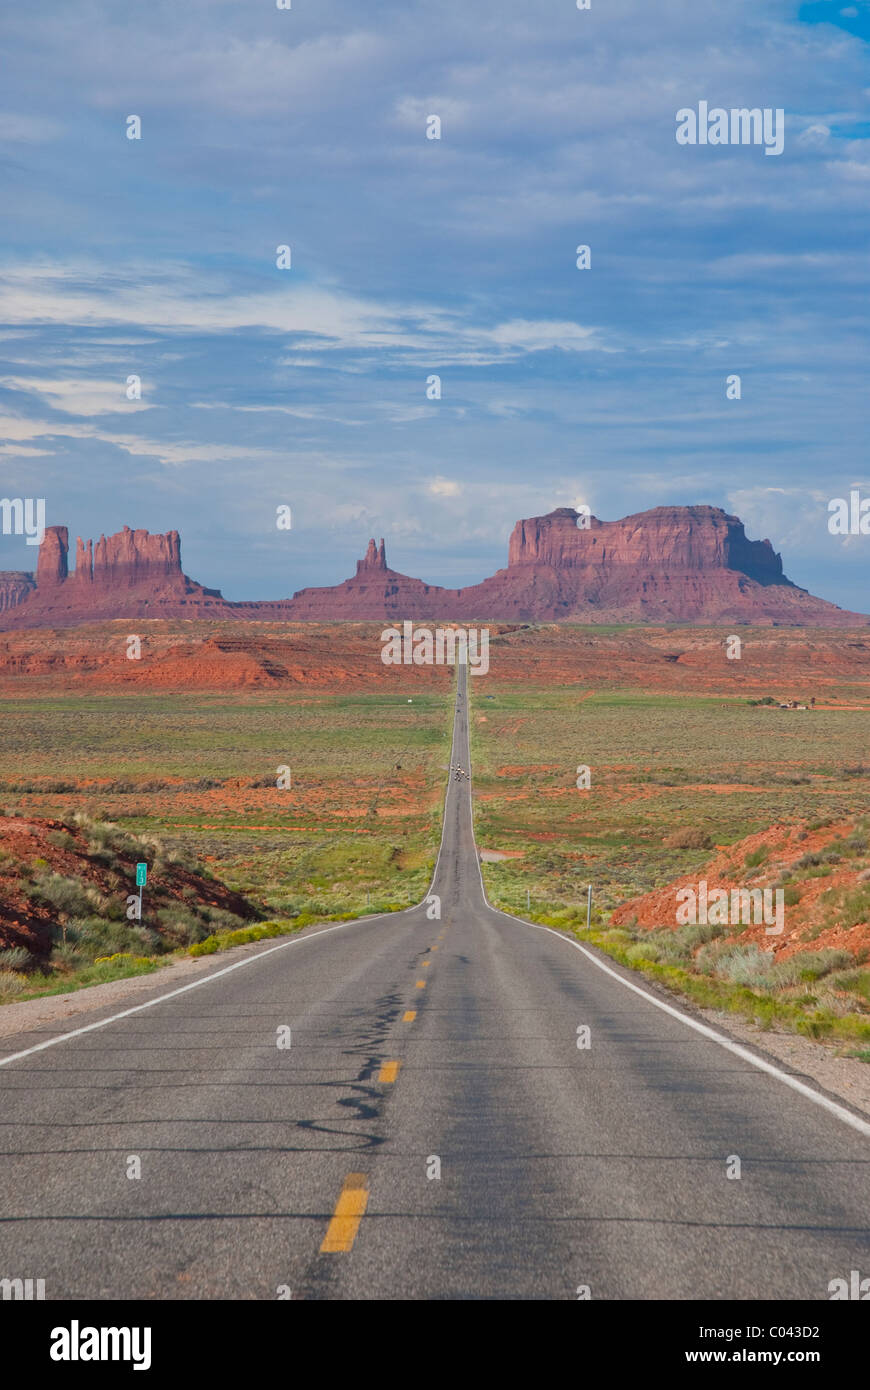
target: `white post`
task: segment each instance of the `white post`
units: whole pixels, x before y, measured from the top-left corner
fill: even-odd
[[[587,930],[590,930],[591,924],[592,889],[592,885],[590,883],[588,887],[587,904]]]

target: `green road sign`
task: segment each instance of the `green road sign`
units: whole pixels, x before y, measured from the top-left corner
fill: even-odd
[[[147,879],[147,863],[143,862],[136,864],[136,886],[145,886]]]

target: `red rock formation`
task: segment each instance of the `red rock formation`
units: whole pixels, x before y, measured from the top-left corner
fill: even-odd
[[[376,549],[375,540],[370,539],[365,557],[357,562],[356,576],[330,588],[308,588],[295,593],[291,602],[285,606],[285,615],[295,620],[320,620],[327,608],[330,618],[356,620],[402,619],[408,617],[433,620],[450,615],[448,611],[458,603],[460,591],[431,586],[418,579],[402,575],[387,567],[384,539]]]
[[[46,528],[43,540],[39,547],[37,566],[37,587],[44,591],[66,581],[68,573],[68,529],[63,526],[52,526]]]
[[[152,535],[146,530],[133,530],[126,525],[121,532],[107,538],[101,534],[93,549],[93,582],[97,584],[132,588],[147,584],[159,588],[185,582],[181,567],[180,537],[177,531]]]
[[[93,555],[92,542],[89,538],[86,547],[81,538],[77,538],[75,579],[78,584],[90,584],[93,579]]]
[[[578,526],[578,512],[563,507],[545,516],[518,522],[510,539],[508,568],[462,594],[463,608],[470,603],[478,614],[489,612],[530,620],[565,618],[589,622],[776,622],[838,626],[869,621],[862,615],[849,614],[795,586],[783,574],[781,560],[768,541],[750,542],[739,519],[711,506],[657,508],[610,523],[590,516],[587,527]]]
[[[37,590],[4,611],[2,627],[65,626],[100,618],[247,618],[263,621],[311,620],[552,621],[561,618],[583,623],[680,623],[777,624],[831,627],[868,626],[870,617],[844,611],[801,590],[784,576],[781,560],[768,541],[749,541],[739,519],[711,506],[661,507],[609,523],[590,517],[588,526],[578,527],[578,514],[568,507],[517,523],[510,540],[508,567],[475,586],[447,590],[395,572],[387,566],[384,542],[371,542],[353,577],[334,587],[300,589],[290,601],[230,603],[216,590],[205,589],[182,573],[179,534],[154,535],[127,527],[115,536],[100,538],[95,547],[77,542],[77,574],[67,578],[67,532],[65,527],[48,527],[39,556]]]
[[[95,545],[77,538],[75,572],[67,572],[68,534],[67,527],[48,527],[39,552],[36,589],[4,614],[3,627],[70,626],[93,620],[120,617],[126,618],[204,616],[225,617],[236,616],[238,610],[225,601],[218,590],[205,588],[188,578],[181,569],[180,539],[177,531],[156,535],[127,527],[112,537],[101,536]]]
[[[384,540],[382,537],[378,548],[373,537],[369,541],[366,556],[357,562],[356,572],[358,576],[362,573],[387,572]]]
[[[28,572],[11,572],[0,572],[0,613],[5,612],[23,602],[31,593],[35,591],[36,585],[33,574]]]
[[[545,516],[517,522],[509,542],[509,567],[527,565],[563,568],[580,567],[606,575],[626,566],[633,571],[736,569],[763,583],[790,584],[783,576],[781,560],[768,541],[750,542],[739,519],[710,506],[689,507],[661,507],[614,522],[603,522],[590,516],[587,528],[577,527],[578,513],[569,508],[561,508]]]
[[[579,513],[562,507],[547,515],[517,522],[510,540],[508,568],[476,585],[455,591],[429,586],[387,568],[382,546],[377,556],[373,539],[355,578],[328,589],[306,589],[293,596],[292,617],[304,619],[363,619],[408,617],[413,619],[550,621],[563,618],[586,623],[707,622],[837,626],[868,625],[870,618],[840,609],[801,590],[783,575],[781,558],[767,541],[749,541],[739,519],[711,506],[658,508],[609,523],[590,517],[587,526],[578,526]]]

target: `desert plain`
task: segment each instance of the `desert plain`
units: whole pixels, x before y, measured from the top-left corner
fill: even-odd
[[[174,952],[208,952],[259,930],[289,932],[315,921],[400,909],[425,897],[437,852],[449,757],[454,672],[444,667],[383,665],[381,623],[266,623],[160,619],[9,632],[0,636],[0,1000],[9,1001],[155,969]],[[475,829],[488,896],[496,906],[582,937],[689,999],[811,1034],[870,1058],[870,633],[832,629],[636,627],[490,623],[489,671],[469,678]],[[782,890],[785,930],[773,937],[758,923],[727,928],[677,923],[674,895],[700,879],[713,885]],[[129,915],[137,861],[150,865],[141,921]],[[139,637],[140,657],[129,657],[131,635]],[[594,905],[587,933],[587,886]]]

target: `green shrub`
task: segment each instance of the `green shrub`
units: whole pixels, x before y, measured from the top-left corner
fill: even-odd
[[[642,941],[630,946],[625,953],[626,960],[632,964],[640,960],[657,961],[661,959],[661,951],[654,941]]]
[[[101,918],[92,917],[85,919],[74,919],[67,930],[67,944],[74,944],[82,956],[93,962],[96,958],[130,950],[132,943],[141,950],[142,944],[141,934],[125,921],[121,922],[111,921]]]
[[[54,908],[58,913],[69,916],[80,916],[88,914],[93,908],[95,898],[99,898],[99,894],[78,879],[57,873],[39,874],[32,887],[28,890],[33,897]]]
[[[736,984],[765,987],[768,981],[770,972],[775,962],[774,953],[762,951],[755,943],[745,946],[731,946],[722,951],[715,963],[715,970],[718,975]]]
[[[213,954],[219,950],[219,945],[216,937],[211,936],[190,946],[189,950],[189,954],[195,957]]]
[[[849,928],[870,921],[870,887],[847,892],[844,896],[840,910],[843,926]]]
[[[64,831],[50,831],[46,837],[51,844],[58,849],[69,850],[77,848],[77,842],[73,836]]]
[[[187,946],[203,941],[209,934],[209,926],[185,907],[176,905],[159,910],[156,915],[162,933],[168,941],[178,946]]]
[[[15,947],[0,950],[0,970],[19,972],[24,971],[31,963],[33,959],[30,951],[24,947]]]
[[[235,930],[245,926],[245,919],[225,909],[214,907],[205,907],[201,911],[211,927],[216,930]]]
[[[765,863],[769,856],[769,847],[762,845],[746,854],[744,860],[744,864],[746,868],[756,868]]]
[[[830,983],[832,988],[847,991],[857,995],[870,1005],[870,970],[857,967],[832,976]]]
[[[663,840],[664,846],[668,848],[687,849],[709,849],[713,843],[709,833],[696,827],[685,827],[674,832]]]

